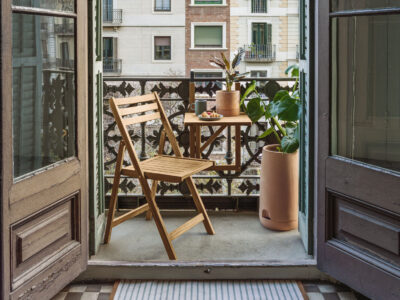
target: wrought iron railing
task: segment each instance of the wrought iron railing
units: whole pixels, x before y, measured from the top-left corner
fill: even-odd
[[[267,0],[252,0],[251,7],[251,12],[254,13],[267,13]]]
[[[250,45],[244,45],[245,54],[244,59],[246,61],[270,62],[275,61],[276,57],[276,45],[268,44],[254,44]]]
[[[122,24],[122,9],[114,9],[111,7],[105,6],[103,12],[103,23],[106,25],[118,25]]]
[[[124,97],[147,94],[154,91],[159,93],[170,122],[184,155],[189,156],[189,131],[183,124],[183,117],[189,106],[189,87],[191,82],[190,78],[127,78],[105,77],[103,85],[104,105],[104,151],[105,173],[105,190],[109,195],[112,184],[118,144],[120,140],[120,135],[109,107],[109,97]],[[267,141],[257,139],[258,135],[267,129],[265,122],[261,121],[249,127],[242,127],[241,131],[242,151],[242,159],[241,172],[237,173],[230,171],[204,172],[194,177],[197,186],[208,208],[226,208],[230,209],[247,208],[256,209],[259,186],[259,169],[261,150]],[[130,133],[140,159],[147,159],[157,152],[161,128],[161,123],[152,121],[133,128]],[[168,206],[169,208],[190,206],[187,196],[188,192],[185,184],[175,184],[161,183],[158,188],[158,199],[161,208]],[[235,160],[232,152],[234,141],[231,130],[226,128],[223,135],[219,137],[202,153],[202,157],[214,159],[219,163],[231,163]],[[119,204],[123,207],[130,207],[138,205],[143,198],[140,186],[135,179],[123,178],[120,185],[120,193]],[[221,78],[209,78],[206,82],[202,79],[194,79],[196,98],[206,98],[209,102],[209,108],[212,109],[216,91],[222,87]],[[254,78],[259,84],[257,89],[261,96],[270,99],[282,88],[287,89],[294,83],[293,79]],[[215,127],[211,126],[202,129],[202,140],[211,135],[215,132]],[[241,81],[242,94],[253,78]],[[167,152],[172,152],[168,147]]]
[[[104,73],[115,73],[120,74],[122,71],[122,59],[110,58],[104,58],[103,61],[103,69]]]

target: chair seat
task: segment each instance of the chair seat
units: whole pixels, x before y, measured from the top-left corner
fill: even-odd
[[[139,163],[147,179],[171,182],[181,182],[192,175],[204,170],[215,165],[214,161],[200,159],[186,158],[182,158],[170,156],[159,155]],[[136,171],[132,165],[122,168],[121,174],[132,177],[138,177]]]

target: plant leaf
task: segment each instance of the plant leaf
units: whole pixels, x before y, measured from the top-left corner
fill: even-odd
[[[216,57],[211,57],[209,61],[211,65],[215,66],[215,65],[224,70],[225,70],[225,66],[224,62],[220,59]]]
[[[292,153],[296,151],[299,147],[299,141],[293,136],[284,136],[281,141],[282,151],[285,153]]]
[[[273,101],[278,101],[282,99],[282,98],[286,96],[290,96],[288,91],[286,90],[279,90],[274,96]]]
[[[299,66],[296,64],[289,66],[285,71],[285,73],[287,76],[290,72],[291,73],[290,77],[299,77]]]
[[[261,117],[263,117],[265,112],[263,106],[261,105],[261,101],[263,101],[259,98],[254,98],[250,100],[247,106],[247,113],[249,117],[253,122],[257,122]]]
[[[249,86],[247,88],[243,95],[242,95],[240,103],[241,107],[244,107],[244,102],[249,95],[256,89],[256,81],[253,80]]]
[[[272,127],[269,128],[256,139],[261,139],[266,137],[273,133],[274,132],[274,128]]]
[[[226,70],[230,70],[231,69],[229,60],[226,58],[223,52],[221,52],[221,56],[225,64]]]
[[[238,52],[234,58],[232,62],[232,68],[235,69],[240,63],[242,59],[242,57],[244,53],[245,52],[243,48],[240,48],[238,51]]]
[[[301,106],[299,101],[290,97],[287,97],[277,103],[279,104],[278,115],[279,119],[283,121],[298,121],[299,119],[300,112]]]

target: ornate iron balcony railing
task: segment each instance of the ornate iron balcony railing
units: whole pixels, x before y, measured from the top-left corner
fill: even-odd
[[[118,25],[122,24],[122,9],[114,9],[111,7],[104,6],[103,17],[103,21],[104,25]]]
[[[196,79],[192,81],[188,78],[129,78],[105,77],[103,84],[104,107],[103,111],[104,139],[105,191],[109,195],[112,184],[118,144],[120,140],[120,134],[109,107],[109,97],[124,97],[147,94],[155,91],[159,93],[170,122],[184,155],[189,156],[189,131],[183,124],[183,118],[189,107],[189,87],[191,82],[195,83],[195,97],[208,99],[210,110],[214,105],[216,91],[221,89],[223,79],[219,78]],[[247,208],[256,209],[259,187],[259,167],[262,149],[267,141],[257,139],[258,135],[267,129],[265,122],[261,121],[249,127],[242,127],[241,133],[242,149],[242,166],[240,174],[230,171],[204,172],[194,177],[197,186],[208,208],[223,208],[228,209]],[[161,128],[160,122],[153,121],[136,126],[130,132],[137,152],[141,160],[151,157],[157,152]],[[188,192],[185,184],[175,184],[161,183],[158,188],[157,200],[161,208],[190,207],[191,203],[187,198]],[[231,163],[235,160],[232,152],[234,141],[231,130],[227,128],[223,134],[219,137],[202,153],[202,157],[214,159],[219,163]],[[135,179],[125,178],[121,180],[119,203],[120,207],[128,207],[137,206],[143,199],[140,186]],[[270,100],[279,89],[287,89],[294,84],[294,80],[286,78],[254,78],[259,84],[257,88],[261,96]],[[210,122],[210,126],[202,130],[203,139],[213,134],[216,128]],[[253,78],[241,81],[242,94]],[[168,147],[167,152],[172,152]]]
[[[104,58],[103,61],[103,69],[104,73],[115,73],[120,74],[122,71],[122,59],[110,58]]]
[[[251,45],[244,45],[245,54],[244,59],[246,61],[270,62],[275,61],[276,60],[276,45],[268,44],[253,44]]]

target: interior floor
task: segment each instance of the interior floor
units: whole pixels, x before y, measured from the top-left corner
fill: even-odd
[[[199,224],[173,241],[174,247],[179,261],[282,261],[292,263],[313,259],[305,251],[298,231],[279,232],[266,229],[259,222],[257,212],[223,212],[209,212],[210,218],[216,232],[216,235],[208,235],[202,223]],[[146,221],[143,214],[119,225],[113,229],[110,243],[101,245],[97,254],[91,257],[92,260],[105,261],[125,261],[130,262],[169,261],[154,221]],[[162,212],[167,229],[170,232],[188,220],[195,212],[181,211],[179,212]]]

